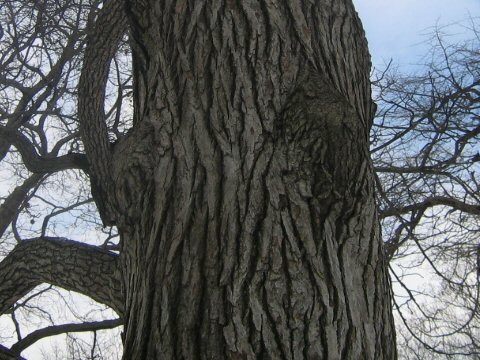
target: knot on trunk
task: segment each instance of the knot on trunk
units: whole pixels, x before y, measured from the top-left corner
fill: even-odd
[[[297,182],[301,180],[312,184],[312,192],[314,196],[325,198],[333,195],[343,197],[349,193],[353,184],[357,182],[365,162],[368,158],[368,139],[362,130],[362,125],[359,117],[352,105],[324,78],[311,72],[299,77],[298,85],[284,109],[280,127],[280,140],[285,148],[288,169],[282,174]]]

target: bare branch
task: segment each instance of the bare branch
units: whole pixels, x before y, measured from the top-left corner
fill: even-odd
[[[9,225],[18,213],[22,207],[22,205],[31,189],[33,188],[40,182],[44,175],[42,174],[33,174],[32,176],[24,181],[23,184],[15,188],[15,189],[4,201],[0,206],[0,237],[2,237],[5,231]]]
[[[88,163],[84,154],[76,153],[72,153],[56,157],[47,158],[38,155],[34,147],[27,137],[17,131],[8,130],[6,127],[0,126],[0,136],[9,143],[15,146],[20,153],[23,161],[28,170],[34,173],[41,173],[54,172],[69,169],[76,169],[74,168],[85,170],[88,168]]]
[[[390,216],[393,216],[405,214],[409,212],[425,210],[427,208],[440,205],[447,206],[460,211],[474,215],[480,215],[480,206],[472,205],[466,203],[462,201],[456,199],[443,196],[437,196],[435,197],[430,197],[424,200],[417,203],[412,204],[399,207],[390,208],[380,212],[380,217],[383,218]]]
[[[4,313],[19,299],[26,294],[36,286],[42,283],[47,283],[84,294],[101,303],[108,305],[121,316],[123,315],[123,301],[120,288],[120,281],[117,266],[117,255],[94,246],[61,238],[38,238],[22,241],[0,264],[0,314]]]
[[[123,7],[123,3],[115,0],[106,1],[98,16],[94,29],[89,35],[84,58],[84,63],[79,84],[78,107],[79,112],[81,136],[85,146],[85,150],[90,162],[92,173],[92,191],[103,222],[107,225],[114,225],[115,205],[111,202],[114,197],[112,181],[110,176],[111,166],[111,151],[104,109],[105,91],[109,73],[110,63],[116,52],[120,41],[125,33],[127,22],[126,15]]]
[[[0,346],[0,359],[5,360],[27,360],[23,358],[16,355],[11,351],[7,348],[1,345]]]
[[[372,154],[376,176],[377,197],[388,259],[399,268],[409,270],[401,274],[390,273],[397,279],[396,297],[403,300],[401,305],[397,305],[398,315],[405,324],[398,327],[402,346],[409,342],[407,357],[414,353],[419,359],[424,357],[414,352],[419,348],[429,352],[428,358],[455,358],[459,355],[470,356],[480,353],[477,339],[479,312],[478,301],[480,296],[478,231],[480,210],[479,160],[478,147],[480,132],[480,89],[478,51],[480,47],[478,32],[473,29],[474,37],[457,42],[449,42],[437,26],[429,40],[432,47],[420,71],[409,74],[400,72],[391,67],[378,75],[378,81],[374,82],[376,98],[379,109],[372,132]],[[428,280],[406,281],[411,273],[428,274]],[[408,310],[402,313],[399,306],[406,306]]]
[[[114,319],[112,320],[107,320],[94,322],[74,323],[51,326],[34,331],[13,345],[10,350],[14,354],[19,355],[24,350],[38,341],[46,337],[57,335],[69,332],[84,332],[111,329],[123,325],[123,319]]]

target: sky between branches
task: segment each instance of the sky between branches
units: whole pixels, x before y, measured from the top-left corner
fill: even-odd
[[[368,41],[374,67],[380,68],[391,59],[402,68],[421,62],[421,58],[429,48],[426,35],[431,34],[435,25],[443,26],[467,20],[470,17],[480,17],[480,0],[353,0],[362,21]],[[460,38],[468,31],[459,26],[454,28],[454,34],[448,33]]]

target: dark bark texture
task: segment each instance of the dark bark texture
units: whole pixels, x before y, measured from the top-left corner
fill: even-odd
[[[124,359],[396,359],[396,354],[389,285],[374,202],[372,169],[368,148],[368,134],[374,110],[369,90],[369,55],[360,22],[350,0],[176,0],[128,0],[127,7],[134,52],[135,96],[135,125],[126,138],[116,145],[112,154],[102,155],[102,148],[85,146],[96,177],[108,178],[109,212],[122,234],[120,259],[125,299]],[[84,142],[89,130],[84,128]]]
[[[123,315],[123,299],[121,291],[121,283],[117,263],[117,255],[94,246],[60,238],[40,238],[21,241],[8,256],[0,264],[0,314],[4,314],[16,301],[25,295],[36,286],[45,283],[54,285],[86,295],[101,303],[108,305],[120,315]]]
[[[370,61],[364,33],[350,0],[126,0],[126,13],[122,1],[106,0],[88,39],[79,86],[80,131],[88,160],[93,195],[105,224],[116,224],[121,235],[120,256],[96,247],[57,238],[41,238],[21,242],[0,264],[0,314],[39,283],[45,282],[83,293],[114,308],[124,324],[124,360],[159,359],[396,359],[394,324],[391,313],[390,286],[385,263],[373,193],[373,174],[369,152],[368,135],[374,111],[369,84]],[[129,20],[134,69],[134,127],[114,146],[110,145],[103,106],[109,65]],[[87,166],[83,156],[67,155],[55,162],[36,156],[14,135],[15,144],[34,173],[46,163],[50,170]],[[15,215],[14,208],[43,175],[40,171],[15,190],[0,211],[8,219]],[[0,356],[15,356],[1,347]],[[51,328],[45,331],[55,334],[60,328]]]
[[[114,181],[110,175],[112,156],[111,152],[104,108],[106,86],[108,78],[110,63],[117,50],[119,43],[126,31],[127,25],[123,2],[116,0],[106,0],[88,36],[88,43],[86,47],[82,72],[79,83],[78,106],[82,138],[88,158],[90,167],[91,189],[104,225],[113,225],[117,216],[115,198],[113,191]]]

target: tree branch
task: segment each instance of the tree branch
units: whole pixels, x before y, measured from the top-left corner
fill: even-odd
[[[98,302],[108,305],[121,316],[123,315],[123,302],[120,285],[119,273],[117,267],[117,255],[94,246],[61,238],[39,238],[21,241],[14,249],[0,264],[0,314],[4,313],[19,299],[26,294],[36,286],[42,283],[47,283],[80,293],[90,297]]]
[[[22,124],[28,122],[35,113],[51,94],[58,84],[63,73],[63,70],[66,65],[81,49],[81,47],[75,48],[75,46],[80,39],[82,34],[78,31],[75,31],[70,34],[61,54],[46,76],[42,76],[36,84],[30,87],[21,86],[20,88],[9,80],[8,84],[10,88],[14,87],[21,91],[23,95],[12,114],[7,115],[9,119],[6,126],[10,130],[14,130]],[[0,137],[0,160],[4,158],[12,144],[4,139],[2,134]],[[10,58],[17,58],[22,49],[13,49]],[[0,82],[3,85],[6,78],[2,78]],[[32,40],[36,37],[32,36]]]
[[[412,211],[419,210],[425,210],[426,208],[441,205],[448,206],[456,210],[475,215],[480,215],[480,206],[468,204],[459,200],[443,196],[439,196],[435,197],[431,197],[417,203],[400,207],[391,208],[381,211],[380,212],[380,217],[385,218],[391,216],[401,215]]]
[[[110,63],[116,52],[120,41],[126,31],[127,23],[123,2],[114,0],[105,2],[103,7],[100,11],[95,26],[89,35],[84,57],[84,62],[79,83],[78,105],[80,124],[80,133],[91,168],[92,192],[103,222],[107,225],[114,225],[115,221],[116,206],[113,201],[114,197],[113,182],[111,178],[111,152],[104,108],[105,91],[109,73]]]
[[[3,360],[25,360],[25,359],[15,354],[7,348],[1,345],[0,346],[0,359]]]
[[[49,158],[39,156],[29,139],[16,130],[8,130],[5,126],[0,126],[0,136],[10,144],[16,147],[22,157],[24,164],[31,173],[48,173],[76,168],[85,170],[89,168],[85,154],[73,153],[61,156]]]
[[[70,332],[84,332],[111,329],[123,325],[123,319],[115,319],[113,320],[107,320],[95,322],[74,323],[51,326],[34,331],[19,341],[11,347],[10,351],[16,355],[19,355],[24,350],[38,341],[46,337],[57,335]]]
[[[31,189],[33,188],[40,182],[44,175],[42,174],[34,174],[24,181],[23,184],[16,187],[11,194],[9,194],[0,206],[0,238],[1,238],[9,225],[20,210],[22,205]]]

